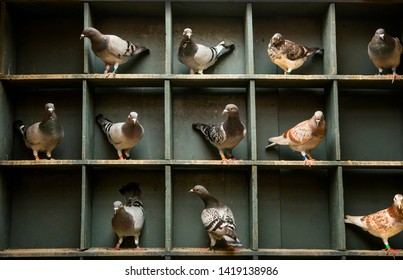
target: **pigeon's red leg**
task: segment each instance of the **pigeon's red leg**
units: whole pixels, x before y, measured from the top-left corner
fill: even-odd
[[[393,71],[392,78],[392,83],[394,83],[394,80],[398,78],[398,76],[396,72],[396,69],[391,70]]]
[[[389,255],[389,253],[393,256],[394,260],[396,255],[398,251],[398,250],[392,248],[388,245],[385,246],[387,247],[383,250],[386,250],[387,255]]]

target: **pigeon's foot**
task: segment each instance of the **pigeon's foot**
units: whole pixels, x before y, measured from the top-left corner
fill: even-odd
[[[114,250],[120,250],[120,246],[116,245],[114,248]]]
[[[231,161],[231,159],[223,158],[221,160],[221,164],[229,164]]]
[[[143,251],[144,249],[142,247],[136,246],[138,247],[134,248],[134,250],[139,251]]]
[[[124,160],[124,157],[123,156],[119,156],[119,160]]]
[[[394,83],[395,79],[398,79],[399,77],[397,73],[395,71],[392,75],[392,83]]]
[[[387,255],[391,254],[395,260],[395,257],[398,252],[399,251],[390,247],[389,248],[387,247],[387,248],[383,250],[385,250]]]
[[[304,159],[304,163],[305,167],[307,164],[310,168],[312,164],[314,160],[314,159]]]

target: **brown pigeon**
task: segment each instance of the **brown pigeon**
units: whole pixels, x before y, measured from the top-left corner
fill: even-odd
[[[268,139],[272,143],[265,147],[268,148],[277,144],[280,145],[288,145],[292,150],[296,151],[301,152],[305,165],[311,165],[313,159],[310,153],[311,150],[321,143],[324,138],[326,134],[326,125],[323,113],[320,111],[316,111],[313,116],[309,119],[301,122],[292,128],[286,131],[281,135],[276,137],[272,137]]]
[[[292,70],[296,69],[302,66],[308,57],[316,53],[322,54],[323,50],[319,48],[310,48],[303,45],[298,44],[284,38],[280,33],[275,33],[271,39],[268,45],[268,55],[272,62],[277,65],[284,70],[284,74],[290,74]]]
[[[225,54],[230,53],[235,49],[235,44],[225,45],[224,41],[220,42],[217,46],[213,47],[208,47],[204,45],[200,44],[196,44],[191,38],[192,34],[192,30],[189,28],[185,28],[183,32],[183,38],[180,44],[178,51],[177,57],[180,62],[189,68],[191,74],[196,74],[194,73],[203,74],[203,70],[204,70],[213,65],[219,58]]]
[[[403,207],[402,203],[403,199],[403,194],[396,194],[393,200],[393,204],[388,208],[379,211],[375,213],[364,216],[352,216],[346,215],[345,222],[356,225],[360,227],[364,230],[377,237],[381,238],[386,248],[387,253],[391,253],[394,257],[396,250],[392,249],[388,243],[388,239],[403,230]]]
[[[228,161],[225,156],[224,151],[225,149],[227,151],[229,156],[229,160],[236,160],[232,153],[232,149],[239,144],[241,140],[245,137],[246,133],[246,128],[244,124],[240,121],[239,116],[239,111],[237,106],[233,104],[227,104],[222,114],[227,116],[227,119],[222,123],[218,125],[208,125],[200,123],[195,123],[191,126],[195,129],[200,131],[211,144],[218,148],[221,158],[223,163]]]
[[[394,81],[396,77],[397,79],[396,69],[400,63],[400,57],[402,53],[402,45],[397,37],[392,37],[386,33],[384,29],[380,28],[381,29],[377,29],[374,35],[368,45],[368,54],[371,60],[378,69],[378,75],[382,75],[384,68],[391,68],[393,73],[392,78],[392,84]]]
[[[215,250],[216,241],[224,239],[227,243],[227,245],[230,250],[234,250],[233,246],[242,246],[242,245],[236,234],[236,226],[234,216],[230,208],[224,204],[214,197],[210,195],[206,188],[200,185],[195,185],[189,192],[197,194],[203,200],[205,207],[202,212],[201,215],[202,222],[207,231],[211,241],[209,249],[211,250]]]
[[[105,70],[104,74],[109,75],[110,64],[114,66],[113,76],[117,73],[118,66],[130,60],[133,56],[142,53],[146,53],[150,51],[144,46],[139,46],[135,45],[129,41],[121,38],[115,35],[108,35],[102,34],[99,30],[89,27],[84,29],[80,37],[81,40],[86,37],[90,39],[92,51],[105,63]]]

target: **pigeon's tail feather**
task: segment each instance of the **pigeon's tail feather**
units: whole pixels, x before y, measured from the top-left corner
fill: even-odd
[[[143,46],[135,46],[135,50],[132,54],[132,55],[145,54],[149,53],[150,51],[149,49]]]
[[[270,142],[274,142],[268,146],[268,147],[272,146],[276,144],[283,145],[288,145],[290,142],[288,138],[283,137],[283,135],[280,136],[272,137],[268,139]]]
[[[314,54],[318,54],[323,55],[323,49],[321,49],[316,47],[314,48],[307,48],[308,52],[307,50],[307,56],[313,55]]]
[[[26,127],[21,120],[16,120],[13,124],[14,127],[23,135],[25,134],[26,128]]]
[[[270,144],[265,147],[266,149],[271,147],[277,145],[277,143],[274,143],[274,142]]]
[[[348,223],[356,225],[364,229],[366,228],[366,225],[363,223],[362,218],[365,216],[354,216],[346,215],[345,219],[345,223]]]
[[[235,236],[224,235],[223,238],[224,236],[225,241],[235,247],[239,247],[243,246],[239,239]]]
[[[235,46],[234,44],[229,45],[225,45],[224,41],[217,46],[218,53],[217,58],[218,58],[226,54],[234,52]]]
[[[113,125],[113,122],[110,120],[104,117],[102,114],[98,114],[96,117],[96,120],[101,127],[105,134],[108,134],[109,131],[111,126]]]
[[[191,125],[195,129],[200,131],[203,135],[207,136],[209,135],[209,131],[211,128],[211,127],[205,124],[199,123],[195,123]]]

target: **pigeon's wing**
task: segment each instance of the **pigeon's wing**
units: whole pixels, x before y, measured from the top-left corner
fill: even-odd
[[[273,137],[269,138],[269,141],[280,145],[299,145],[304,144],[308,142],[312,139],[312,131],[308,124],[308,120],[305,120],[292,128],[283,133],[281,136]]]
[[[225,142],[227,138],[226,133],[222,126],[222,124],[220,125],[209,125],[198,123],[194,124],[193,125],[194,128],[200,130],[207,140],[211,142],[214,145],[220,145],[224,142]]]
[[[308,48],[302,45],[298,44],[295,43],[289,40],[285,40],[285,43],[282,45],[283,51],[287,56],[288,60],[295,60],[300,59],[306,57],[319,50],[319,48]]]

